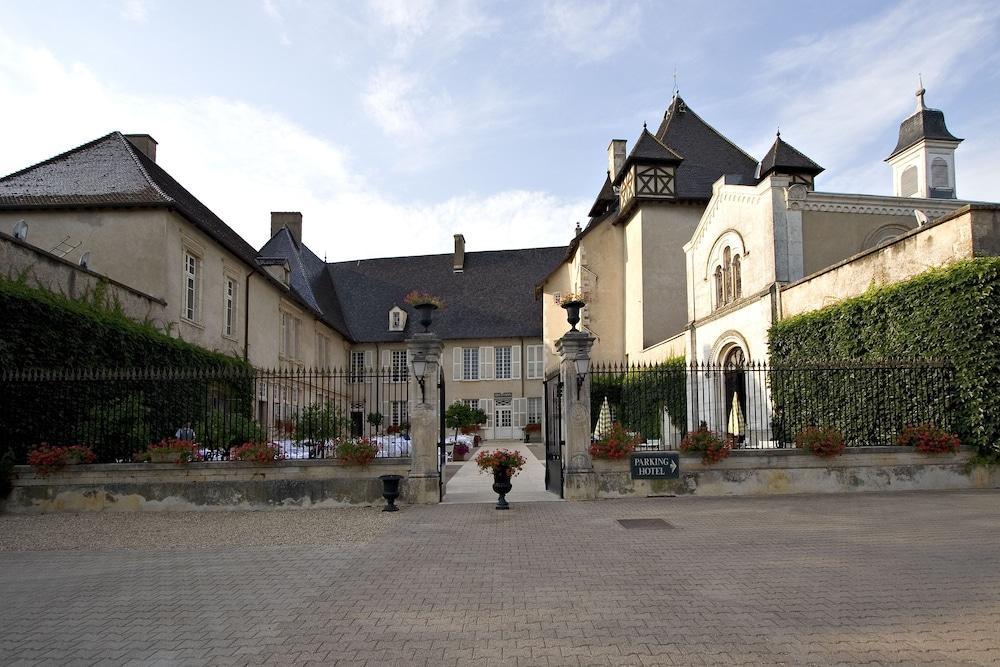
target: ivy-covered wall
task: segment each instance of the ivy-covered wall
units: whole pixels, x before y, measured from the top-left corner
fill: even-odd
[[[596,427],[603,401],[607,399],[614,420],[618,421],[629,430],[639,433],[644,440],[659,439],[663,437],[663,414],[666,409],[673,427],[682,433],[686,432],[687,372],[684,357],[674,357],[657,364],[645,366],[613,367],[596,367],[591,374],[591,431]]]
[[[959,262],[929,271],[909,280],[889,286],[870,290],[862,296],[845,300],[822,309],[775,323],[769,331],[769,347],[772,364],[829,360],[884,360],[906,358],[948,361],[954,366],[953,426],[965,442],[995,451],[1000,445],[1000,258],[978,258]]]
[[[47,368],[62,367],[85,368],[130,367],[203,367],[213,366],[244,367],[245,363],[240,359],[206,350],[163,333],[151,324],[135,322],[128,318],[100,286],[84,298],[76,300],[29,286],[23,281],[0,278],[0,368]]]

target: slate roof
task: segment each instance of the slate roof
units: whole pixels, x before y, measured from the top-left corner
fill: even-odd
[[[615,204],[618,200],[618,196],[614,191],[614,187],[611,181],[611,176],[609,171],[605,180],[588,215],[589,217],[594,218],[606,213],[610,205]]]
[[[336,289],[326,268],[326,263],[312,252],[307,246],[296,241],[287,227],[282,227],[262,248],[260,253],[270,258],[279,257],[289,262],[289,284],[292,292],[302,301],[315,311],[321,314],[321,319],[345,337],[351,338],[350,332],[339,302]]]
[[[689,108],[679,95],[675,95],[654,137],[684,159],[676,170],[675,185],[677,197],[683,199],[702,199],[707,201],[712,196],[712,184],[722,176],[729,174],[741,176],[747,184],[755,182],[757,161],[720,133]]]
[[[824,171],[822,167],[789,144],[782,140],[779,132],[774,142],[761,161],[759,168],[759,178],[762,179],[772,172],[777,171],[785,173],[803,173],[815,176]]]
[[[446,308],[435,313],[432,330],[443,339],[541,337],[542,303],[534,298],[534,287],[564,258],[565,246],[517,250],[466,252],[463,273],[453,273],[453,254],[358,260],[328,264],[326,269],[332,281],[352,339],[357,342],[379,342],[402,341],[420,330],[414,309],[403,302],[405,295],[415,289],[431,293],[445,300]],[[388,332],[388,310],[397,305],[409,313],[404,332]]]
[[[256,250],[165,171],[141,152],[121,133],[116,131],[40,163],[0,179],[0,209],[141,207],[172,208],[226,248],[252,266],[257,256]]]
[[[952,135],[946,126],[943,111],[922,107],[901,123],[896,147],[886,160],[890,159],[924,139],[952,141],[957,143],[963,140]]]
[[[614,183],[619,183],[631,164],[636,162],[677,164],[681,162],[682,157],[662,143],[647,130],[644,125],[643,130],[630,153],[624,162],[620,171],[615,177]]]

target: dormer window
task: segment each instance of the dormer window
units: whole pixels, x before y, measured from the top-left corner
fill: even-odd
[[[406,321],[406,312],[397,306],[395,306],[389,311],[388,318],[388,331],[402,331],[405,329]]]

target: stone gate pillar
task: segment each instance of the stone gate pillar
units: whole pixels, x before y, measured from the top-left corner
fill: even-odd
[[[591,442],[591,424],[590,375],[580,376],[578,385],[577,359],[590,359],[590,352],[595,339],[585,332],[570,331],[557,341],[555,347],[560,359],[560,373],[563,384],[562,408],[565,449],[565,464],[564,495],[567,500],[578,500],[597,499],[597,485],[589,449]]]
[[[438,387],[443,347],[442,341],[432,333],[418,333],[406,341],[411,362],[409,394],[409,410],[411,445],[411,467],[408,479],[408,501],[415,504],[431,504],[440,502],[440,474],[438,470],[438,442],[440,430],[439,393]],[[414,370],[414,366],[420,367],[421,361],[423,365],[423,390]]]

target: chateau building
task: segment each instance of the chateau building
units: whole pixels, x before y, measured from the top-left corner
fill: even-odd
[[[464,236],[456,234],[454,252],[448,254],[326,263],[302,243],[302,213],[272,212],[271,238],[259,252],[156,163],[156,143],[150,136],[113,133],[0,179],[0,230],[50,255],[72,261],[165,305],[156,325],[200,347],[244,358],[254,366],[289,370],[338,368],[369,379],[375,369],[381,386],[355,388],[350,417],[354,431],[370,413],[381,413],[387,426],[408,422],[405,394],[392,386],[407,382],[409,371],[404,340],[420,330],[404,296],[413,289],[428,292],[444,299],[447,309],[437,314],[432,330],[445,340],[447,401],[459,400],[483,409],[487,415],[486,438],[519,438],[525,425],[541,422],[544,358],[541,331],[541,309],[532,289],[563,256],[565,247],[466,253]],[[302,405],[304,394],[293,386],[269,387],[261,398],[257,417],[263,421],[287,418]]]

